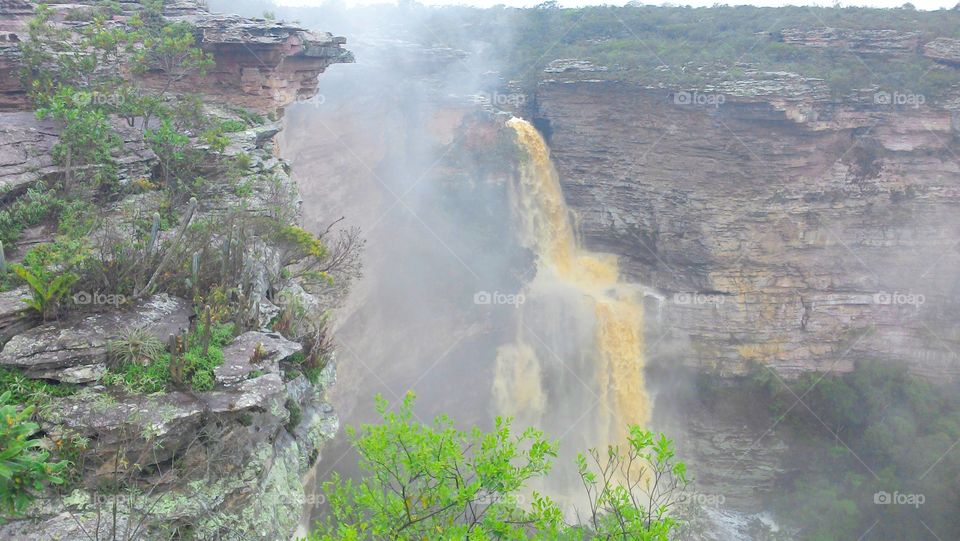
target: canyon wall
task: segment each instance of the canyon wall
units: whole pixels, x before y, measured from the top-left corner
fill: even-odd
[[[808,371],[846,371],[859,359],[882,359],[908,364],[914,372],[937,379],[953,379],[960,373],[956,299],[960,192],[960,117],[955,98],[934,100],[907,93],[870,89],[837,102],[828,99],[822,82],[786,73],[753,73],[750,80],[724,83],[702,90],[649,88],[633,83],[595,80],[590,73],[575,73],[541,82],[536,95],[538,124],[547,132],[568,203],[578,216],[581,234],[589,247],[619,255],[623,272],[649,287],[647,352],[653,362],[681,363],[724,374],[742,373],[758,361],[789,377]]]

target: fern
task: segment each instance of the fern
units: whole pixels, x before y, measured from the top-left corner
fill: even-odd
[[[59,274],[49,281],[22,265],[16,264],[10,266],[15,274],[26,282],[31,292],[31,297],[23,299],[28,305],[39,313],[45,321],[56,317],[61,298],[68,293],[78,278],[75,274],[68,272]]]

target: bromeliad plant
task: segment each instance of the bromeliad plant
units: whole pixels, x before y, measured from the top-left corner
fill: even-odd
[[[11,392],[6,390],[0,397],[0,511],[9,515],[18,515],[34,500],[36,491],[42,490],[47,483],[62,484],[64,480],[61,474],[68,465],[67,461],[50,462],[48,451],[40,449],[41,443],[39,439],[33,437],[39,429],[38,424],[29,421],[35,406],[29,406],[19,411],[16,405],[10,404]]]

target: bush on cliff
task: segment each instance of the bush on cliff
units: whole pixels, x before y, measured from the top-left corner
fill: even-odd
[[[34,409],[33,405],[22,409],[10,403],[11,391],[6,391],[0,397],[0,510],[3,514],[14,515],[21,513],[28,504],[33,501],[35,492],[42,490],[47,483],[62,484],[64,479],[59,475],[68,466],[66,461],[50,462],[48,451],[39,449],[40,440],[33,437],[39,428],[38,424],[29,421]]]

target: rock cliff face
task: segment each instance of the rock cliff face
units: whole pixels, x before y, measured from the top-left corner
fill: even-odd
[[[78,384],[80,389],[36,413],[45,445],[53,446],[75,437],[89,442],[77,462],[78,477],[69,494],[39,500],[28,511],[29,519],[8,521],[0,526],[2,539],[75,539],[111,537],[123,531],[132,538],[162,538],[188,530],[195,539],[279,539],[289,537],[301,519],[306,497],[302,480],[338,428],[338,420],[325,396],[335,377],[332,362],[313,381],[289,370],[289,359],[303,347],[265,328],[281,309],[268,299],[314,307],[319,301],[290,280],[270,281],[282,273],[276,248],[252,242],[236,279],[249,289],[259,327],[237,337],[223,348],[224,359],[208,391],[179,391],[149,394],[102,384],[109,342],[137,327],[164,340],[185,330],[194,314],[190,302],[163,293],[136,301],[120,299],[114,307],[78,308],[58,320],[44,324],[22,300],[28,293],[25,288],[0,293],[0,365],[21,377]],[[204,96],[205,108],[217,118],[239,120],[230,114],[237,105],[273,111],[316,92],[318,74],[332,63],[352,61],[343,39],[285,24],[207,14],[193,1],[165,3],[166,16],[195,23],[204,49],[212,53],[216,64],[206,77],[183,83]],[[19,85],[19,44],[33,4],[17,0],[1,0],[0,5],[0,111],[0,206],[40,181],[56,182],[63,173],[49,156],[59,134],[56,123],[36,120]],[[276,158],[273,138],[280,130],[279,122],[265,122],[231,134],[222,155],[250,164],[243,178],[228,180],[222,171],[211,173],[210,189],[197,208],[197,219],[208,219],[228,209],[260,213],[283,204],[296,211],[300,202],[286,162]],[[117,124],[125,145],[117,157],[122,182],[149,176],[159,163],[139,132]],[[97,489],[118,479],[133,480],[139,491],[111,500],[119,508],[119,524],[100,519],[113,509]],[[125,204],[152,211],[158,202],[147,194],[136,194],[102,205],[107,221],[119,216]],[[62,22],[70,12],[87,7],[82,3],[54,4]],[[252,193],[241,201],[234,184],[248,181]],[[125,3],[118,22],[137,6]],[[89,300],[73,296],[74,304],[90,304]],[[271,186],[255,181],[272,178]]]
[[[955,327],[958,253],[960,178],[957,111],[927,103],[923,97],[879,90],[835,104],[814,93],[740,91],[754,84],[730,84],[702,91],[668,91],[624,83],[566,79],[541,83],[537,96],[537,120],[551,135],[550,143],[568,202],[577,213],[582,234],[588,246],[620,255],[623,270],[652,289],[648,313],[648,354],[656,361],[684,363],[729,374],[744,371],[752,361],[766,364],[788,376],[811,370],[847,371],[856,358],[878,358],[908,364],[914,372],[939,379],[955,378],[960,372],[956,356],[960,343]]]

